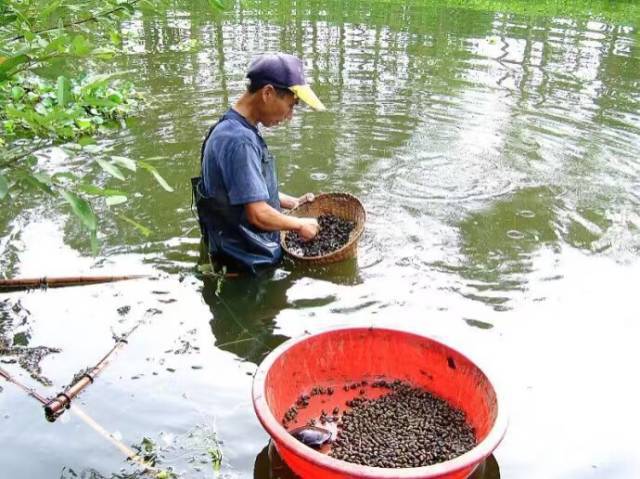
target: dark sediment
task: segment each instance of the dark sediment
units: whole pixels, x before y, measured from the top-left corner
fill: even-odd
[[[431,465],[455,458],[474,447],[476,443],[474,431],[466,422],[464,413],[452,407],[445,401],[423,390],[398,381],[391,383],[384,381],[375,383],[371,386],[390,388],[390,393],[375,399],[367,399],[360,396],[346,402],[352,410],[344,413],[339,424],[338,435],[332,446],[330,455],[338,459],[358,464],[377,467],[396,468],[417,467]]]
[[[285,241],[288,249],[294,253],[305,257],[322,256],[337,250],[347,243],[351,232],[355,226],[354,222],[343,219],[333,215],[320,215],[317,219],[320,226],[319,234],[311,241],[303,241],[296,232],[291,231],[286,234]]]

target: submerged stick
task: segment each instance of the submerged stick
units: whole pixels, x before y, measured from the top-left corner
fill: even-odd
[[[126,458],[137,464],[143,468],[143,472],[150,472],[157,473],[161,471],[150,464],[149,464],[138,454],[120,441],[107,431],[90,416],[75,404],[70,408],[82,421],[106,439],[126,456]],[[24,385],[14,378],[7,371],[0,367],[0,377],[20,388],[30,396],[44,405],[48,404],[48,400],[33,390]]]
[[[71,406],[71,411],[79,417],[86,424],[102,436],[126,456],[127,459],[137,464],[143,468],[143,472],[159,473],[161,471],[148,463],[137,453],[117,439],[83,410],[75,404]]]
[[[109,364],[109,360],[112,354],[128,343],[127,339],[138,327],[141,323],[137,323],[131,330],[116,340],[116,343],[110,351],[92,368],[86,372],[74,383],[63,392],[59,394],[45,404],[45,415],[48,421],[53,422],[64,412],[65,408],[69,408],[73,399],[84,390],[85,387],[92,383],[99,373]]]
[[[0,291],[14,291],[41,288],[52,288],[95,284],[112,282],[136,279],[148,277],[150,275],[124,275],[122,276],[88,276],[66,277],[54,277],[28,278],[0,279]]]
[[[25,392],[30,396],[42,403],[43,405],[47,404],[48,400],[39,394],[33,389],[28,387],[21,383],[10,375],[7,371],[0,367],[0,376],[3,377],[7,381],[15,385],[21,389]]]

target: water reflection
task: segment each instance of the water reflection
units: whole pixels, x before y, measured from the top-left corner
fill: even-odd
[[[270,441],[256,457],[253,474],[254,479],[299,479],[299,476],[295,475],[282,459],[271,441]],[[474,472],[468,479],[500,479],[500,474],[499,466],[494,456],[490,455]]]
[[[244,0],[213,20],[204,2],[176,0],[163,16],[143,14],[123,23],[122,34],[127,55],[115,56],[107,71],[125,71],[150,100],[144,114],[130,121],[129,128],[98,141],[103,152],[152,162],[177,191],[170,195],[143,172],[120,184],[96,167],[89,179],[106,188],[123,188],[130,200],[115,210],[153,229],[148,239],[117,219],[101,201],[96,204],[106,254],[123,253],[117,261],[139,262],[174,273],[191,267],[196,260],[196,222],[189,210],[189,179],[197,170],[201,135],[244,89],[244,72],[251,57],[264,51],[285,50],[305,58],[313,85],[330,110],[320,114],[301,109],[290,123],[264,133],[278,160],[278,174],[288,193],[346,190],[359,195],[368,209],[367,233],[362,242],[361,271],[302,271],[284,264],[277,276],[256,281],[229,280],[218,299],[208,279],[202,295],[211,312],[211,330],[217,347],[254,364],[292,333],[314,325],[308,308],[321,308],[330,322],[349,321],[353,316],[350,304],[375,297],[383,305],[448,309],[484,341],[499,340],[512,351],[506,361],[516,402],[514,426],[500,452],[502,470],[526,478],[544,477],[551,461],[558,476],[631,477],[639,470],[630,439],[614,427],[626,419],[595,421],[598,434],[584,435],[584,416],[608,401],[567,381],[566,357],[576,360],[571,375],[585,370],[584,385],[602,368],[598,377],[612,379],[602,391],[623,390],[621,414],[633,408],[636,392],[616,378],[633,375],[633,360],[621,360],[619,342],[631,337],[638,258],[640,250],[640,107],[637,2],[545,2],[472,2],[444,1]],[[34,193],[22,195],[0,210],[0,271],[8,277],[29,271],[49,273],[33,266],[35,249],[48,270],[60,255],[58,236],[75,251],[89,252],[87,236],[74,217],[60,231],[40,233],[37,244],[30,240],[38,218],[60,211],[56,201]],[[249,403],[237,405],[247,392],[221,385],[217,410],[238,410],[220,420],[232,474],[249,477],[253,465],[267,477],[255,455],[265,445]],[[6,477],[30,477],[23,464],[28,441],[47,442],[53,429],[30,430],[13,413],[0,430],[17,441],[0,459]],[[87,450],[67,448],[40,454],[39,477],[67,462],[86,466]],[[142,397],[166,387],[165,375],[132,382],[127,392]],[[534,346],[542,340],[548,353],[550,323],[558,345],[548,364],[540,364]],[[4,346],[12,345],[19,322],[3,315],[0,321]],[[605,330],[617,353],[594,358],[592,348]],[[548,411],[575,411],[575,404],[582,404],[585,414],[559,418],[570,425],[549,436],[559,419]],[[316,288],[318,281],[302,282],[303,276],[340,284],[363,284],[357,288]],[[192,417],[176,412],[170,418],[187,430]],[[166,411],[156,410],[148,424],[166,424]],[[193,383],[196,392],[209,399],[212,386]],[[107,288],[90,299],[103,305],[112,293]],[[39,325],[30,346],[48,342]],[[74,173],[87,171],[84,160],[68,165]],[[104,396],[117,404],[123,393],[119,389]],[[512,316],[523,333],[504,328]],[[570,458],[563,454],[565,444],[578,444]],[[69,269],[81,268],[85,258],[73,258]],[[41,156],[45,172],[57,160]],[[135,414],[122,414],[126,423],[137,424]],[[87,444],[86,436],[72,437],[74,444]],[[180,306],[194,298],[182,291]],[[588,341],[574,341],[577,329]],[[628,258],[630,268],[613,263]],[[26,410],[27,397],[14,408]],[[4,389],[2,401],[9,402],[9,388]],[[140,302],[157,300],[141,294]],[[559,409],[558,398],[570,405]]]
[[[514,291],[522,291],[525,287],[533,267],[533,259],[535,251],[546,246],[552,246],[558,241],[556,209],[558,201],[553,191],[548,188],[525,188],[500,201],[496,201],[491,207],[470,215],[460,223],[461,250],[465,257],[465,265],[458,271],[475,291],[469,294],[474,298],[491,304],[498,309],[504,308],[509,298],[508,293]]]
[[[276,318],[281,311],[288,308],[297,309],[317,307],[326,304],[326,298],[292,301],[288,301],[287,292],[295,282],[304,278],[312,278],[344,285],[355,285],[361,281],[358,269],[357,261],[355,259],[337,264],[318,267],[306,267],[286,260],[282,268],[265,272],[257,277],[245,275],[225,280],[219,295],[215,293],[218,285],[217,280],[205,276],[202,294],[213,315],[210,323],[216,347],[232,353],[246,360],[257,364],[272,350],[288,338],[276,332]]]
[[[230,352],[251,362],[258,364],[268,352],[288,338],[274,332],[276,325],[274,320],[278,314],[287,304],[287,291],[292,283],[290,276],[272,274],[271,277],[254,278],[250,276],[243,276],[226,280],[219,295],[216,297],[217,280],[205,279],[202,292],[204,301],[210,306],[213,318],[210,322],[212,332],[216,340],[216,347]]]

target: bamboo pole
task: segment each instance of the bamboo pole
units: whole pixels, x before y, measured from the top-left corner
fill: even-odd
[[[73,404],[70,408],[72,412],[80,418],[86,424],[103,437],[126,456],[127,460],[134,462],[143,468],[143,473],[150,472],[157,474],[161,471],[143,460],[145,459],[116,438],[98,423],[82,409],[77,404]]]
[[[47,404],[48,400],[36,392],[35,390],[24,385],[14,378],[7,371],[0,367],[0,376],[4,378],[7,381],[15,385],[21,389],[25,392],[30,396],[42,403],[43,405]]]
[[[98,423],[82,409],[75,404],[70,407],[71,411],[79,417],[82,421],[107,440],[115,447],[125,455],[127,459],[137,464],[143,468],[143,472],[150,472],[157,474],[161,471],[145,461],[141,456],[116,438]],[[44,405],[48,403],[47,399],[42,396],[32,389],[21,383],[12,376],[7,371],[0,367],[0,377],[13,384]]]
[[[64,412],[65,408],[69,408],[73,399],[84,390],[85,387],[93,383],[98,374],[108,365],[112,354],[123,347],[127,342],[128,337],[137,329],[140,323],[137,323],[134,327],[121,337],[117,339],[116,343],[110,351],[88,372],[82,375],[81,378],[64,391],[46,403],[44,408],[46,417],[48,421],[53,422]]]
[[[52,288],[74,286],[104,283],[143,278],[148,277],[148,275],[125,275],[121,276],[88,276],[66,277],[52,277],[28,278],[0,279],[0,291],[11,291],[24,290],[38,288]]]

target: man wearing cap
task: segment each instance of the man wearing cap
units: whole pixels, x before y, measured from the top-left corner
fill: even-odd
[[[296,231],[306,241],[316,236],[319,226],[315,218],[298,218],[281,214],[281,208],[293,208],[306,201],[313,201],[313,194],[309,193],[297,198],[278,192],[275,161],[258,129],[258,123],[270,128],[292,117],[294,107],[300,99],[316,110],[324,110],[324,106],[306,83],[301,60],[293,55],[278,53],[261,55],[252,62],[246,76],[249,80],[247,90],[210,130],[203,144],[201,158],[201,176],[192,180],[201,230],[213,261],[233,268],[256,273],[260,268],[277,264],[283,258],[278,235],[281,230]]]

